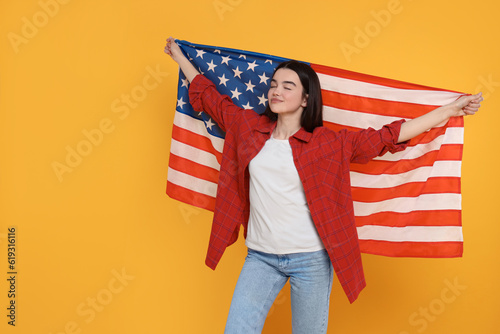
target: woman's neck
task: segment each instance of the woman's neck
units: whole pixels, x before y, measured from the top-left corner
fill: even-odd
[[[278,115],[277,124],[272,135],[274,139],[286,140],[298,131],[301,127],[300,118],[294,117],[287,117],[283,115]]]

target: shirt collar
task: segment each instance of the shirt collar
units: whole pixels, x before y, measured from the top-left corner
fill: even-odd
[[[275,121],[271,121],[268,117],[263,115],[264,116],[261,116],[257,125],[255,128],[256,131],[269,134],[275,129],[277,122]],[[295,138],[305,142],[309,142],[312,136],[312,133],[308,132],[302,127],[296,132],[296,133],[291,136]]]
[[[309,142],[313,134],[307,131],[302,127],[292,136],[300,140],[305,142]]]

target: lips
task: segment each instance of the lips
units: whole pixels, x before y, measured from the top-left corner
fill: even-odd
[[[271,101],[271,103],[277,103],[282,102],[282,101],[276,98],[272,98]]]

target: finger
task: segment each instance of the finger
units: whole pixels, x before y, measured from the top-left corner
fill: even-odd
[[[475,114],[478,110],[478,108],[466,107],[462,110],[468,114]]]
[[[471,102],[469,103],[464,107],[474,108],[478,109],[481,105],[478,103]]]
[[[478,100],[483,99],[482,94],[482,92],[479,92],[479,93],[472,95],[473,94],[467,95],[463,95],[463,97],[464,97],[471,100]]]
[[[474,95],[471,95],[471,97],[473,97],[472,101],[476,102],[480,102],[484,100],[483,95],[482,97],[482,92],[480,92]]]
[[[467,100],[466,98],[465,100],[464,107],[468,107],[479,108],[480,106],[480,102],[483,100],[477,99],[472,99],[470,98],[474,96],[468,96]]]

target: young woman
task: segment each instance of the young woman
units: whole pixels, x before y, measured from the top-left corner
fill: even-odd
[[[236,107],[229,97],[220,95],[213,84],[198,72],[184,55],[173,38],[168,38],[165,51],[179,66],[191,84],[189,90],[190,102],[195,110],[208,112],[226,133],[212,229],[206,263],[214,270],[227,246],[236,241],[240,225],[244,226],[248,253],[235,289],[226,325],[226,333],[260,333],[271,305],[284,285],[290,278],[293,333],[315,334],[327,332],[330,294],[334,270],[350,302],[354,301],[365,285],[353,211],[349,180],[349,162],[365,162],[388,151],[395,152],[405,149],[409,139],[454,116],[474,114],[480,106],[482,95],[463,96],[451,104],[436,109],[425,115],[407,122],[403,120],[392,123],[379,130],[368,129],[356,132],[343,131],[335,132],[323,126],[321,91],[318,76],[308,65],[293,60],[280,64],[274,72],[268,93],[268,107],[263,115]]]

